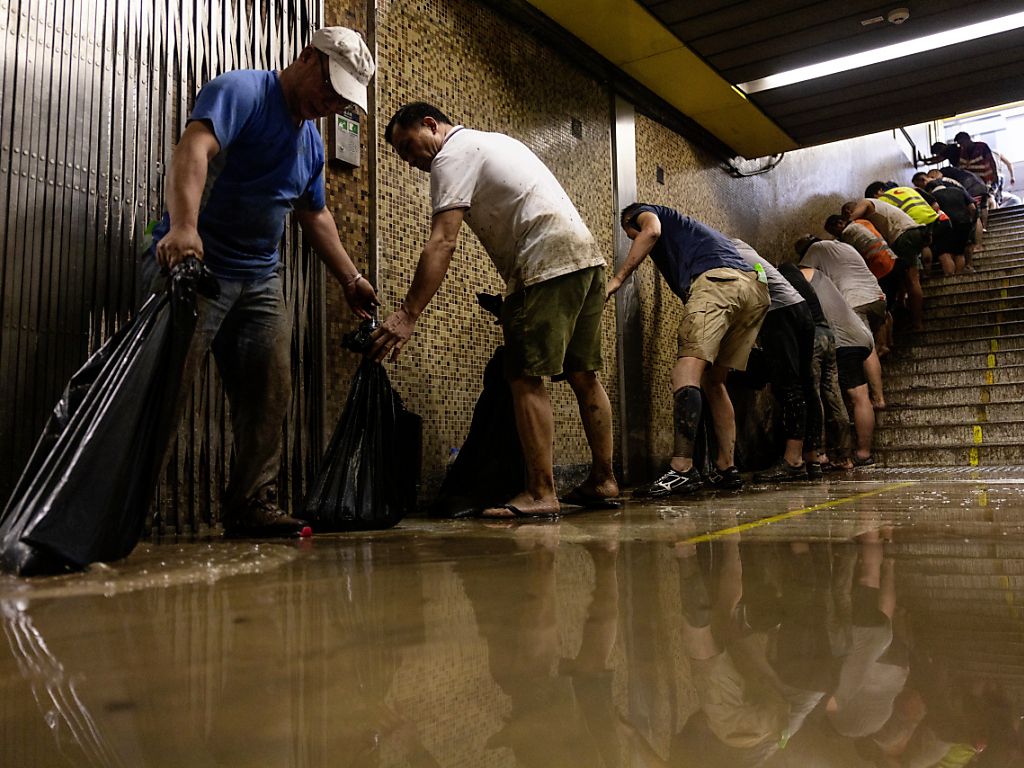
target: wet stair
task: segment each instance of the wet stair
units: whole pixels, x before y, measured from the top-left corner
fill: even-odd
[[[884,363],[885,391],[889,409],[879,414],[875,435],[875,459],[886,466],[973,466],[1024,465],[1024,251],[1024,206],[994,211],[990,215],[984,250],[974,256],[975,273],[954,278],[932,277],[924,282],[926,331],[907,334],[898,340],[897,349]]]

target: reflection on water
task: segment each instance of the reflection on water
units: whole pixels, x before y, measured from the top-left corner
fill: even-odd
[[[590,515],[553,524],[513,525],[413,521],[402,529],[370,537],[324,537],[291,545],[202,544],[146,546],[123,563],[73,578],[1,582],[0,727],[5,765],[32,766],[614,766],[732,768],[739,766],[1010,766],[1020,764],[1024,647],[1019,592],[1024,570],[1016,486],[922,483],[867,496],[856,492],[888,488],[882,482],[801,487]],[[795,516],[767,526],[757,522],[787,511]],[[740,533],[702,537],[727,528]]]

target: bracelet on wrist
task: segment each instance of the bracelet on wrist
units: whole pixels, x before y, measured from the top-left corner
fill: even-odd
[[[349,287],[357,283],[360,279],[364,279],[364,277],[361,273],[357,271],[354,276],[344,281],[344,287]]]

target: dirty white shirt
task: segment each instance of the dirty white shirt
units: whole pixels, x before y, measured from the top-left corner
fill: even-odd
[[[506,284],[507,293],[511,294],[531,285],[586,268],[605,265],[604,257],[597,251],[593,237],[571,200],[552,173],[535,154],[522,143],[504,134],[478,131],[456,125],[431,163],[431,201],[434,214],[458,208],[465,209],[465,220],[485,248]]]

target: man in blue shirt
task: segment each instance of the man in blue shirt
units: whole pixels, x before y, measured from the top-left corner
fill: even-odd
[[[279,248],[288,212],[294,211],[304,234],[343,289],[347,302],[358,316],[367,318],[377,301],[373,288],[355,267],[341,243],[334,218],[325,206],[323,143],[312,120],[343,110],[350,102],[366,110],[366,86],[375,69],[372,57],[359,34],[342,26],[320,29],[295,61],[282,71],[237,70],[218,76],[202,88],[171,162],[166,199],[167,212],[154,231],[154,255],[144,267],[171,267],[189,257],[201,258],[221,283],[219,299],[198,298],[199,321],[186,366],[185,381],[190,381],[211,348],[230,400],[235,457],[221,518],[227,536],[294,536],[304,523],[284,513],[277,504],[277,482],[281,459],[282,425],[291,394],[291,314],[284,302]]]
[[[651,485],[635,490],[634,495],[653,497],[689,494],[701,488],[704,479],[693,465],[693,449],[702,410],[702,386],[710,405],[719,449],[709,481],[718,487],[737,488],[743,483],[734,464],[735,414],[725,384],[729,369],[745,370],[749,354],[770,304],[765,274],[746,263],[728,237],[693,219],[664,206],[634,203],[623,209],[620,222],[632,244],[625,260],[605,289],[610,298],[649,254],[673,292],[684,302],[684,314],[678,331],[678,359],[670,374],[674,399],[674,453],[668,470]]]

